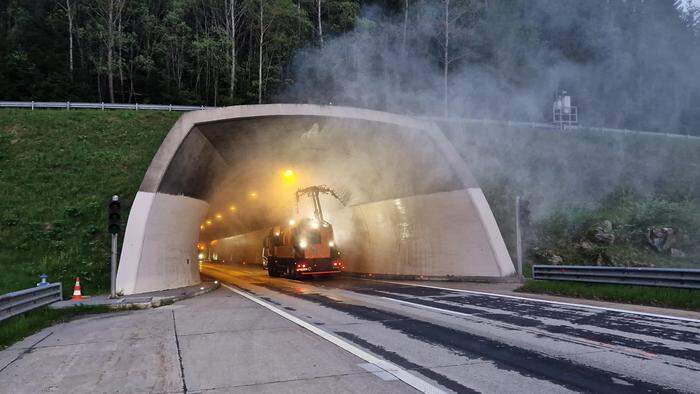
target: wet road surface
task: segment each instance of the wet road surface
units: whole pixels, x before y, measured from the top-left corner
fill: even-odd
[[[582,306],[565,305],[388,282],[341,277],[299,281],[282,278],[271,278],[258,266],[223,265],[203,264],[201,269],[204,274],[232,285],[281,308],[293,315],[403,368],[448,391],[461,392],[593,392],[601,393],[700,392],[700,322],[595,309]]]

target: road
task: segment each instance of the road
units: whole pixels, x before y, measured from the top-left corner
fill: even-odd
[[[700,321],[644,315],[572,305],[566,305],[401,283],[350,278],[345,277],[304,281],[270,277],[258,266],[202,264],[201,272],[228,285],[231,290],[244,294],[288,316],[384,360],[431,386],[445,391],[506,393],[511,392],[583,392],[614,393],[666,392],[700,392]]]

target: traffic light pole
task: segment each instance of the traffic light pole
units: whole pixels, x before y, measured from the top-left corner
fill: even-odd
[[[109,212],[109,218],[108,231],[111,235],[111,251],[110,284],[110,298],[117,298],[116,289],[116,277],[117,269],[118,247],[118,235],[121,230],[121,204],[117,195],[113,195],[108,206]]]
[[[111,237],[111,289],[110,298],[117,298],[116,291],[116,274],[117,270],[118,238],[118,234],[112,234]]]

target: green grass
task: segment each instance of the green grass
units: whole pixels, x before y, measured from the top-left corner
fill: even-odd
[[[119,309],[113,309],[106,306],[79,306],[65,309],[55,309],[43,308],[31,311],[8,319],[0,322],[0,351],[32,334],[52,325],[62,322],[68,321],[76,317],[89,314],[96,314],[116,311]]]
[[[516,290],[517,292],[556,295],[579,298],[633,304],[672,308],[696,311],[700,311],[700,290],[626,285],[596,284],[550,281],[530,280]]]
[[[17,110],[0,110],[0,215],[0,273],[0,294],[34,286],[40,273],[48,273],[50,282],[61,281],[67,294],[72,288],[74,279],[79,275],[84,294],[97,294],[107,290],[109,278],[109,242],[106,230],[107,216],[106,204],[112,195],[117,194],[125,201],[123,219],[127,217],[129,207],[151,160],[165,135],[179,115],[175,113],[142,111],[46,110],[37,111]]]

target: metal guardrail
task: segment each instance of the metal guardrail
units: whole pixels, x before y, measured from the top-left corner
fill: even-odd
[[[546,280],[571,281],[616,284],[623,284],[668,287],[700,289],[700,269],[662,268],[603,267],[597,266],[546,265],[533,265],[533,279]]]
[[[169,111],[191,111],[213,109],[218,107],[198,106],[172,105],[148,104],[141,104],[137,103],[133,104],[105,103],[64,102],[38,102],[0,101],[0,108],[24,108],[33,109],[64,109],[68,110],[75,109],[96,109],[105,110],[109,109],[130,110],[146,110]]]
[[[62,287],[61,283],[54,283],[44,286],[40,286],[5,294],[0,296],[0,321],[19,314],[62,300]]]
[[[695,140],[700,139],[700,136],[677,133],[668,133],[638,130],[624,129],[620,129],[601,127],[576,125],[570,126],[565,126],[563,130],[558,126],[552,124],[544,123],[516,121],[451,117],[419,117],[423,119],[453,123],[462,123],[486,125],[494,125],[512,127],[518,127],[538,129],[549,129],[563,132],[578,131],[588,133],[635,135],[640,135],[654,137],[674,138]]]
[[[54,109],[96,109],[105,110],[109,109],[126,110],[145,110],[168,111],[190,111],[216,109],[222,107],[200,106],[145,104],[94,103],[76,102],[44,102],[0,101],[0,108]],[[542,128],[560,130],[562,128],[547,123],[525,122],[518,121],[449,117],[436,117],[413,115],[418,118],[435,121],[510,126],[515,126],[531,128]],[[564,127],[563,131],[579,130],[589,132],[646,135],[656,137],[662,137],[692,139],[700,139],[700,136],[676,133],[665,133],[646,131],[573,125]]]

